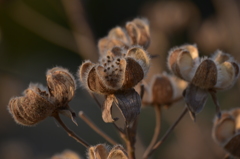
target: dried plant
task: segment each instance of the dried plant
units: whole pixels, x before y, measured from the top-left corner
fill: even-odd
[[[136,150],[135,146],[137,133],[138,119],[141,109],[147,106],[151,106],[155,109],[156,117],[156,124],[153,136],[142,157],[145,159],[150,158],[153,153],[168,137],[187,112],[190,112],[191,117],[195,120],[197,114],[201,112],[205,104],[209,92],[216,106],[217,116],[214,122],[213,131],[213,136],[216,142],[220,144],[230,155],[228,156],[240,157],[239,152],[240,147],[239,132],[239,109],[221,113],[220,107],[216,95],[217,91],[229,89],[233,86],[239,75],[239,65],[232,56],[221,51],[216,51],[212,56],[200,58],[196,45],[183,45],[179,47],[175,47],[169,51],[169,55],[167,59],[167,65],[173,74],[163,73],[150,76],[150,83],[143,79],[148,76],[149,67],[155,67],[151,65],[151,58],[154,57],[147,52],[151,40],[148,20],[141,18],[138,18],[126,23],[125,27],[116,27],[109,31],[107,36],[99,40],[98,44],[99,56],[98,62],[94,63],[89,60],[84,61],[80,66],[77,74],[82,87],[89,93],[98,104],[102,112],[102,118],[104,122],[113,124],[118,132],[124,143],[119,143],[107,135],[86,116],[83,111],[79,111],[79,117],[83,120],[97,133],[113,145],[108,147],[105,143],[90,145],[79,137],[64,124],[59,115],[62,114],[70,118],[76,124],[75,117],[75,113],[70,109],[69,104],[73,97],[77,86],[74,77],[68,70],[61,67],[55,67],[47,71],[46,75],[47,85],[47,89],[39,84],[30,84],[28,89],[25,90],[23,96],[11,98],[8,105],[8,110],[18,124],[26,126],[30,126],[35,125],[48,117],[54,117],[67,133],[71,137],[87,148],[87,159],[136,159]],[[168,108],[183,98],[186,105],[182,112],[178,118],[159,140],[162,119],[161,112],[161,108]],[[80,158],[75,152],[66,151],[61,154],[54,155],[51,159]],[[113,105],[118,108],[119,113],[116,117],[112,111]],[[105,98],[102,104],[95,95],[97,94]],[[123,119],[123,128],[116,121]]]

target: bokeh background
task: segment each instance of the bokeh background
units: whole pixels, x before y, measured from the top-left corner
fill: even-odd
[[[41,159],[48,158],[67,149],[73,150],[86,159],[86,151],[84,147],[68,136],[61,127],[58,127],[53,119],[49,118],[33,127],[24,127],[16,124],[8,112],[7,107],[8,102],[11,97],[18,96],[27,88],[30,82],[46,85],[45,76],[46,70],[55,66],[61,66],[69,69],[75,76],[80,64],[85,58],[96,62],[98,57],[97,46],[98,39],[107,35],[110,29],[118,25],[122,26],[128,21],[136,17],[145,17],[149,19],[151,35],[151,43],[148,53],[159,56],[152,60],[152,67],[146,80],[150,80],[153,74],[168,71],[166,65],[166,56],[170,48],[184,44],[197,44],[201,56],[209,55],[220,49],[231,54],[240,62],[240,0],[188,0],[184,1],[154,0],[78,0],[0,0],[0,159]],[[215,110],[213,103],[209,98],[204,110],[198,116],[195,124],[187,114],[170,137],[156,152],[152,158],[177,159],[215,159],[223,158],[225,152],[212,140],[211,131]],[[74,98],[70,103],[71,108],[77,112],[82,110],[103,130],[121,144],[121,140],[118,136],[117,132],[111,124],[106,124],[102,121],[100,110],[94,101],[85,90],[79,87]],[[138,138],[137,153],[140,157],[146,145],[150,142],[155,127],[154,110],[151,106],[142,108],[138,130]],[[88,127],[81,119],[77,117],[78,127],[73,124],[69,119],[63,117],[64,122],[80,136],[93,145],[106,141]],[[231,109],[239,106],[240,101],[239,94],[239,79],[234,87],[227,91],[218,93],[218,98],[222,109]],[[173,122],[174,122],[184,107],[184,102],[180,101],[169,108],[162,110],[162,135]]]

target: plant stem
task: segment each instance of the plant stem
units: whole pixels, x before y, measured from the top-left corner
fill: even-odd
[[[78,142],[80,143],[87,148],[89,148],[90,147],[88,143],[87,143],[82,139],[79,137],[71,130],[65,125],[59,116],[58,112],[57,114],[56,112],[53,116],[57,121],[63,128],[67,133],[67,134]]]
[[[152,148],[157,141],[158,138],[160,133],[161,125],[161,107],[159,105],[155,105],[154,108],[155,108],[155,112],[156,116],[155,114],[156,118],[155,116],[156,121],[156,125],[155,127],[154,134],[151,141],[149,145],[145,151],[143,157],[145,159],[147,159],[149,156],[150,151],[151,153]]]
[[[168,137],[172,131],[173,131],[176,126],[181,120],[188,111],[188,109],[186,106],[185,108],[181,114],[171,127],[170,127],[164,135],[160,140],[160,141],[157,142],[153,147],[150,153],[148,154],[150,155],[165,141]]]
[[[110,143],[113,145],[115,145],[118,143],[116,142],[111,138],[107,135],[99,128],[85,115],[83,111],[80,111],[79,113],[79,117],[86,123],[97,133],[105,139]]]

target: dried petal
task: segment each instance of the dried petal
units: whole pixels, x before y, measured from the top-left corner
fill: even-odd
[[[105,56],[107,51],[113,48],[114,47],[118,46],[119,47],[123,47],[128,48],[128,45],[122,41],[118,39],[111,39],[107,37],[100,39],[98,43],[98,47],[100,55],[101,56]]]
[[[240,150],[239,152],[240,148],[240,134],[236,134],[238,135],[233,136],[226,144],[224,147],[225,151],[226,150],[232,155],[236,157],[240,157]]]
[[[192,80],[193,74],[192,72],[194,71],[193,68],[195,67],[193,67],[195,63],[191,55],[187,50],[180,48],[175,48],[171,50],[170,50],[168,58],[168,66],[171,71],[177,76],[189,82]]]
[[[89,73],[91,70],[95,65],[95,64],[88,60],[84,62],[79,68],[79,69],[78,73],[79,79],[82,83],[82,87],[83,86],[87,89],[89,90],[88,79]]]
[[[95,146],[91,146],[88,151],[88,155],[89,159],[107,159],[108,153],[108,152],[107,148],[105,144],[99,144]]]
[[[217,83],[215,87],[217,89],[226,89],[231,87],[235,82],[237,78],[238,74],[238,72],[237,74],[239,68],[237,64],[225,61],[226,62],[221,63],[218,68],[218,78]]]
[[[106,158],[109,159],[128,159],[128,156],[124,148],[120,145],[117,145],[113,147],[109,153],[108,157]]]
[[[234,118],[228,113],[227,112],[223,113],[221,118],[215,118],[214,122],[213,131],[213,137],[215,140],[217,142],[221,144],[225,143],[228,140],[235,134],[235,122]]]
[[[198,113],[202,111],[203,107],[204,107],[208,96],[208,92],[205,90],[195,86],[196,85],[190,84],[189,84],[184,93],[184,99],[188,107],[188,108],[193,115]]]
[[[132,121],[133,123],[138,115],[139,115],[141,106],[141,99],[139,95],[134,89],[130,89],[130,90],[118,92],[114,94],[115,98],[114,97],[114,102],[119,109],[124,118],[125,122],[127,126],[132,124]]]
[[[211,60],[207,59],[203,61],[202,61],[200,65],[199,65],[191,82],[193,84],[196,86],[200,87],[202,89],[208,89],[212,88],[216,85],[217,81],[217,67],[215,63]]]
[[[149,57],[147,52],[142,48],[140,47],[135,47],[137,46],[130,48],[127,52],[126,56],[129,57],[131,57],[137,61],[142,68],[142,70],[144,71],[144,75],[145,77],[149,69],[150,65],[150,57]]]
[[[143,69],[142,68],[133,58],[127,57],[126,60],[127,63],[125,73],[125,77],[123,85],[123,87],[121,88],[125,89],[129,89],[135,86],[143,79],[144,75]]]
[[[197,49],[196,45],[192,45],[189,44],[181,46],[181,48],[187,50],[191,55],[192,59],[195,59],[199,57],[198,53],[198,49]]]
[[[65,106],[73,97],[75,92],[76,86],[75,80],[71,73],[66,69],[60,67],[56,67],[47,71],[47,75],[46,73],[47,78],[47,82],[50,93],[55,99],[56,104],[60,106]]]
[[[150,43],[150,38],[149,25],[146,19],[141,19],[137,18],[132,21],[127,23],[126,25],[126,29],[131,39],[132,45],[136,45],[137,44],[141,46],[143,46],[144,49],[147,49]]]
[[[129,37],[127,35],[126,30],[122,29],[124,28],[118,27],[114,27],[116,28],[111,29],[108,34],[108,38],[111,39],[116,39],[120,40],[126,44],[129,44]]]
[[[115,122],[113,121],[117,120],[112,118],[112,114],[111,109],[112,111],[112,106],[114,99],[114,95],[108,95],[105,100],[103,104],[102,113],[102,117],[104,121],[104,122],[108,123]]]

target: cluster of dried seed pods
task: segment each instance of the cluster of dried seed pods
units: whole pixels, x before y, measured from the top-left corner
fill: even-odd
[[[222,116],[219,120],[219,118],[215,118],[214,123],[213,130],[212,132],[214,140],[219,144],[228,152],[233,156],[238,157],[240,157],[240,113],[240,108],[239,108],[229,111],[223,112]]]
[[[193,117],[195,117],[195,113],[199,113],[203,108],[206,102],[207,98],[208,91],[212,96],[217,107],[217,111],[220,118],[220,109],[217,101],[215,95],[216,91],[220,90],[224,90],[229,88],[235,83],[237,78],[239,75],[239,64],[228,54],[224,53],[221,51],[216,51],[212,57],[207,57],[199,58],[198,54],[198,50],[195,45],[183,45],[183,46],[171,49],[169,53],[168,60],[168,65],[170,70],[177,76],[189,82],[188,86],[184,93],[184,98],[187,105]]]
[[[95,158],[100,159],[128,159],[128,156],[124,148],[120,145],[116,145],[112,148],[111,149],[107,146],[104,144],[98,144],[98,145],[90,147],[88,150],[88,158],[91,159],[97,159]]]
[[[113,101],[117,102],[120,109],[125,106],[120,106],[118,101],[120,100],[114,95],[123,93],[125,94],[129,94],[129,92],[132,92],[134,96],[138,94],[131,90],[131,89],[139,83],[143,79],[147,72],[149,68],[150,64],[150,59],[148,54],[142,47],[136,46],[130,48],[126,50],[122,48],[116,47],[113,48],[107,52],[106,56],[102,56],[99,61],[99,63],[95,64],[89,61],[85,61],[80,67],[79,72],[79,78],[85,88],[92,92],[107,95],[103,109],[103,113],[102,115],[105,122],[113,122],[111,114],[111,110]],[[137,99],[133,103],[139,104],[140,97],[135,97],[132,99]],[[138,111],[135,111],[134,114],[138,114],[140,111],[140,106],[138,106]],[[130,114],[131,118],[135,118],[136,115],[131,115]],[[127,114],[123,114],[127,120]]]
[[[70,109],[68,105],[69,101],[73,98],[76,87],[75,81],[74,77],[70,74],[68,70],[59,67],[55,67],[47,71],[47,81],[48,89],[44,88],[41,84],[30,84],[28,89],[25,90],[23,96],[19,97],[12,98],[9,102],[8,107],[9,111],[12,115],[15,121],[19,124],[28,126],[35,125],[49,116],[54,116],[54,113],[61,113],[73,119],[74,113]]]
[[[142,102],[144,105],[148,105],[169,106],[182,98],[182,93],[185,88],[186,88],[187,84],[188,83],[173,75],[168,74],[164,72],[163,74],[158,74],[153,76],[149,85],[145,84],[147,83],[143,83],[144,85],[144,95],[142,101]]]
[[[110,30],[107,37],[105,37],[99,40],[98,45],[100,55],[105,55],[106,52],[116,46],[118,47],[122,47],[126,49],[134,45],[139,45],[143,47],[145,49],[147,49],[150,43],[150,38],[149,25],[147,20],[145,19],[136,18],[136,19],[126,23],[125,28],[120,27],[116,27]]]

